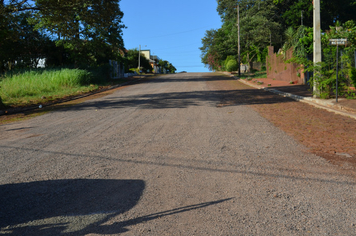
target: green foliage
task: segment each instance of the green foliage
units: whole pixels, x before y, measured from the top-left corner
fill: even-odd
[[[314,76],[314,77],[312,81],[317,83],[318,90],[320,91],[320,94],[319,94],[321,98],[329,98],[336,94],[336,74],[334,70],[326,70],[325,67],[325,63],[321,63],[321,68],[315,67],[319,72],[316,72],[320,75]],[[344,96],[347,94],[349,83],[348,79],[340,72],[339,71],[338,82],[338,95],[340,96]]]
[[[123,47],[123,41],[121,35],[123,26],[121,22],[123,15],[119,8],[118,0],[108,0],[106,1],[92,0],[68,1],[65,3],[55,0],[37,0],[35,4],[40,10],[36,12],[36,17],[31,21],[36,25],[36,29],[44,29],[48,31],[53,35],[59,36],[56,41],[57,45],[61,45],[70,50],[72,58],[76,62],[77,66],[89,64],[91,66],[99,64],[103,57],[107,60],[116,58],[118,50]]]
[[[126,68],[126,72],[132,71],[131,70],[131,68],[138,68],[139,52],[139,50],[137,49],[130,49],[126,54],[125,60]],[[148,71],[152,71],[153,69],[147,58],[142,54],[140,56],[140,67],[137,71],[138,75],[140,71],[141,70],[145,72]]]
[[[109,0],[105,1],[93,0],[70,0],[66,1],[48,0],[38,0],[34,1],[22,0],[0,1],[0,52],[0,73],[14,68],[14,66],[25,68],[34,68],[38,59],[43,57],[47,58],[48,64],[59,66],[73,63],[79,68],[84,68],[101,65],[108,62],[108,60],[120,60],[119,49],[123,48],[122,30],[125,26],[121,22],[123,15],[119,7],[119,0]]]
[[[230,55],[228,55],[223,64],[223,66],[222,70],[226,70],[227,72],[227,65],[230,60],[235,60],[236,62],[236,58],[234,56]]]
[[[86,71],[90,73],[90,84],[103,85],[105,85],[110,79],[110,65],[108,64],[102,64],[104,65],[93,67],[88,68],[84,71]]]
[[[15,68],[13,67],[22,68],[32,68],[36,66],[40,57],[48,56],[49,50],[48,50],[54,43],[45,35],[38,31],[35,31],[33,26],[28,23],[27,19],[33,16],[28,12],[22,13],[11,15],[3,15],[0,19],[1,20],[0,25],[0,73]]]
[[[352,81],[354,87],[356,87],[356,68],[351,68],[351,76],[350,77]]]
[[[138,68],[130,68],[129,71],[137,74],[140,74],[140,69]]]
[[[306,65],[309,63],[308,59],[308,55],[312,53],[313,53],[313,28],[309,27],[301,26],[296,30],[295,30],[291,27],[288,28],[285,32],[286,41],[285,42],[282,49],[284,53],[284,57],[286,56],[286,52],[290,49],[292,48],[293,50],[293,54],[294,58],[293,58],[288,62],[293,62],[299,64]]]
[[[343,24],[337,23],[340,26],[331,26],[329,30],[325,32],[322,37],[323,62],[313,65],[312,61],[307,59],[307,54],[309,54],[313,51],[312,28],[305,28],[305,32],[304,36],[295,34],[295,38],[300,38],[294,46],[295,49],[294,56],[290,61],[303,65],[305,70],[314,73],[314,75],[310,82],[311,87],[315,83],[317,86],[317,91],[320,92],[320,97],[325,98],[333,97],[336,93],[336,46],[329,43],[329,39],[347,38],[350,43],[346,46],[339,46],[338,85],[338,95],[346,97],[354,96],[354,93],[349,91],[349,87],[353,85],[352,74],[354,63],[354,53],[356,49],[356,29],[354,21],[349,21]],[[304,51],[300,49],[305,49]]]
[[[28,100],[45,96],[55,96],[66,91],[72,91],[72,92],[85,89],[84,87],[95,81],[93,74],[85,70],[73,69],[54,69],[48,70],[38,69],[29,71],[16,73],[16,74],[7,73],[0,82],[1,89],[0,91],[0,95],[3,99],[4,103],[9,104],[17,103],[25,98]]]
[[[171,63],[165,60],[159,60],[159,63],[158,63],[162,70],[165,70],[162,72],[167,73],[167,72],[170,73],[175,73],[176,69]]]
[[[229,60],[226,65],[226,69],[228,72],[237,71],[238,69],[238,64],[236,60],[234,59],[230,60]]]
[[[268,52],[266,47],[271,43],[270,39],[274,42],[280,41],[280,29],[281,25],[277,14],[278,10],[272,0],[261,1],[253,0],[240,0],[236,2],[235,0],[218,0],[218,6],[217,10],[221,17],[223,22],[222,28],[215,30],[208,30],[202,40],[201,54],[202,62],[212,70],[224,70],[226,66],[228,56],[237,56],[237,42],[238,34],[236,25],[237,19],[236,3],[240,6],[241,57],[243,62],[252,63],[253,61],[264,62]]]
[[[169,62],[167,62],[166,70],[170,73],[175,73],[177,69]]]
[[[274,2],[279,9],[285,25],[293,27],[294,29],[298,28],[301,24],[301,15],[303,11],[303,25],[309,27],[313,27],[313,3],[309,0],[300,0],[296,1],[284,0],[274,0]],[[345,22],[349,20],[356,20],[356,16],[354,13],[356,10],[356,5],[354,0],[326,0],[320,2],[321,22],[321,26],[323,30],[326,30],[338,20],[342,22]]]

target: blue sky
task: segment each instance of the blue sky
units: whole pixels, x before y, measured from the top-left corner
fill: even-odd
[[[221,28],[221,20],[216,10],[217,6],[216,0],[179,0],[181,1],[165,0],[146,1],[144,0],[121,0],[120,7],[124,13],[123,22],[127,27],[123,32],[123,37],[126,49],[139,48],[140,44],[142,50],[150,50],[152,54],[170,62],[177,68],[177,72],[181,71],[196,72],[205,72],[209,71],[201,62],[199,46],[202,47],[201,40],[205,34],[206,30]]]

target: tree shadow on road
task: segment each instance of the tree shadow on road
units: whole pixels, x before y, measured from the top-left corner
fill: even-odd
[[[120,93],[115,94],[104,98],[100,100],[94,100],[90,101],[70,107],[64,107],[63,109],[68,111],[71,110],[107,109],[116,109],[130,107],[135,107],[141,109],[158,109],[181,108],[186,108],[192,106],[209,106],[213,107],[236,106],[244,105],[267,104],[281,103],[294,102],[294,100],[270,93],[263,90],[249,89],[245,89],[243,90],[226,90],[204,91],[181,92],[163,93],[147,94],[131,96],[120,96]]]
[[[232,78],[222,74],[214,73],[198,73],[180,74],[179,73],[175,74],[159,75],[152,78],[149,78],[145,80],[140,80],[135,83],[164,83],[183,82],[204,82],[215,81],[232,80]]]

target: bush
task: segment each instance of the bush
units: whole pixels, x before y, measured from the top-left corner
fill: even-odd
[[[230,59],[226,65],[226,69],[228,72],[237,71],[238,69],[238,64],[236,60],[232,59],[231,61]]]
[[[352,68],[351,71],[351,79],[353,83],[354,87],[356,87],[356,68]]]
[[[100,85],[104,84],[110,80],[110,65],[106,64],[107,65],[104,65],[96,67],[91,67],[88,69],[87,70],[90,74],[90,76],[88,76],[89,81],[87,83]]]

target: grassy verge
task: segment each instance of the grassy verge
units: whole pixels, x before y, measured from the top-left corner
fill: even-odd
[[[0,96],[4,105],[14,107],[40,103],[54,100],[69,96],[73,96],[89,92],[97,89],[101,86],[112,84],[122,83],[122,80],[108,80],[107,77],[100,67],[92,70],[68,69],[40,69],[10,74],[6,74],[0,78]]]

